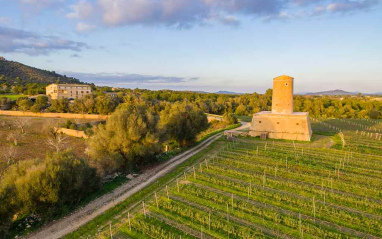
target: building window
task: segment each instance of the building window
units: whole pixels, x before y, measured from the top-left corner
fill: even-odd
[[[299,123],[296,123],[296,125],[299,125]]]
[[[288,83],[285,83],[286,86],[288,86]]]
[[[258,122],[261,123],[261,121]]]
[[[280,124],[278,121],[277,124]]]

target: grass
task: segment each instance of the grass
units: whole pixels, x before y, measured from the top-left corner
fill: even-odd
[[[0,94],[0,98],[4,97],[8,98],[12,100],[16,100],[18,98],[23,97],[26,95],[18,94]]]
[[[238,119],[239,120],[243,122],[251,122],[252,120],[252,114],[251,116],[245,115],[236,115],[236,116]]]

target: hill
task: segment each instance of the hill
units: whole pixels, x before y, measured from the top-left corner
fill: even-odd
[[[333,95],[331,96],[340,95],[356,95],[359,93],[357,92],[348,92],[343,90],[335,89],[337,90],[324,91],[318,92],[314,92],[306,93],[306,95]]]
[[[228,91],[219,91],[214,93],[219,94],[235,94],[239,95],[243,93],[239,93]]]
[[[47,84],[54,83],[58,81],[61,83],[81,83],[79,80],[72,77],[66,77],[68,76],[58,74],[53,71],[49,71],[40,69],[22,64],[18,62],[9,61],[2,57],[0,57],[0,82],[4,82],[3,81],[11,83],[15,83],[15,82],[23,84],[30,83],[36,83]]]

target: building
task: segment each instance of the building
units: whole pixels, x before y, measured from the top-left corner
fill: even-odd
[[[114,98],[118,96],[118,92],[102,92],[107,96],[111,96],[109,97]]]
[[[308,112],[293,112],[293,94],[294,78],[284,75],[278,77],[274,78],[273,83],[272,111],[264,111],[254,114],[251,124],[249,134],[254,137],[259,136],[263,138],[283,139],[292,140],[311,141],[312,132]]]
[[[48,95],[51,99],[55,100],[56,99],[66,98],[71,99],[80,99],[86,95],[92,94],[91,93],[91,86],[89,85],[75,84],[51,84],[46,87],[46,95]]]

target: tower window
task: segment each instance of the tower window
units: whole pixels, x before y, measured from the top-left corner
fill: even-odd
[[[288,86],[288,83],[285,83],[286,86]]]
[[[296,123],[296,125],[299,125],[299,123]]]
[[[258,122],[261,123],[261,121]]]
[[[278,121],[277,124],[280,124]]]

